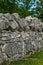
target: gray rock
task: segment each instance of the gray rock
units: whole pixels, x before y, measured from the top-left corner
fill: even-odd
[[[4,17],[8,19],[9,21],[13,21],[13,18],[11,14],[10,13],[6,13],[5,15],[4,13]]]
[[[21,19],[19,23],[22,28],[28,25],[27,21],[25,19]]]
[[[20,21],[18,21],[21,28],[23,28],[25,30],[29,30],[30,29],[26,20],[23,18],[24,19],[20,19]]]
[[[12,29],[17,29],[19,27],[15,20],[10,22],[9,23],[9,27],[10,25]]]
[[[7,44],[4,51],[8,58],[12,58],[16,53],[17,55],[17,50],[15,46],[13,45],[15,44]]]
[[[38,18],[29,16],[25,18],[20,19],[19,15],[16,13],[11,14],[7,13],[8,14],[2,14],[4,15],[0,14],[0,62],[4,61],[3,60],[3,59],[7,59],[11,60],[16,58],[23,57],[28,53],[29,54],[36,52],[38,50],[42,50],[43,48],[43,24]],[[22,31],[17,30],[19,29],[22,29]],[[15,30],[12,32],[11,29]],[[8,29],[9,29],[9,30],[8,31]]]
[[[0,19],[3,15],[2,12],[1,14],[0,12]]]
[[[1,17],[3,18],[0,18],[0,29],[4,29],[8,28],[8,24],[9,22],[5,17]]]
[[[0,63],[4,62],[3,61],[3,55],[1,51],[0,52]]]
[[[5,24],[1,18],[0,19],[0,29],[3,29],[5,26]]]
[[[11,15],[15,18],[14,19],[16,18],[18,21],[20,18],[18,14],[19,13],[14,13]]]
[[[32,17],[30,16],[28,16],[24,19],[29,23],[31,23],[32,19]]]

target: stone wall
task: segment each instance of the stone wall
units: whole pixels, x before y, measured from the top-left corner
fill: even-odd
[[[41,22],[42,21],[37,18],[29,16],[25,18],[23,18],[21,19],[17,13],[9,14],[10,13],[4,14],[0,13],[0,62],[2,62],[4,58],[5,59],[12,60],[13,59],[23,57],[28,54],[29,56],[32,52],[33,53],[36,51],[43,49],[43,23]]]

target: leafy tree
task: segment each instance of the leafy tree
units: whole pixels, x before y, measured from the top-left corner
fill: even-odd
[[[34,8],[32,8],[31,12],[32,16],[33,16],[43,19],[43,2],[39,1],[36,1],[36,7]]]
[[[25,17],[30,15],[43,19],[43,0],[0,0],[0,13],[7,13],[7,12],[11,13],[15,12],[19,13],[20,17]],[[34,5],[36,3],[35,7]],[[34,2],[33,3],[33,1],[34,1]],[[31,4],[31,2],[32,2],[32,3]],[[21,3],[21,4],[20,5],[20,3]],[[31,11],[30,12],[30,10],[31,10]],[[33,7],[33,6],[34,6],[34,7]]]

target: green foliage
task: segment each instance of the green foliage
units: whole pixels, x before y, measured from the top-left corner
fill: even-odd
[[[12,13],[16,12],[21,16],[19,17],[23,17],[21,18],[31,15],[42,19],[43,22],[43,0],[40,0],[40,4],[38,1],[37,3],[37,7],[36,8],[32,8],[32,11],[29,11],[30,7],[30,4],[31,0],[10,0],[12,1],[8,0],[0,0],[0,13]],[[19,2],[20,2],[24,3],[22,5],[20,4],[22,6],[19,6]],[[33,0],[35,4],[35,2],[37,0]],[[41,8],[40,6],[41,4]],[[31,3],[31,5],[32,5],[32,4]],[[36,14],[38,15],[35,15]]]
[[[43,59],[26,59],[28,60],[23,59],[21,60],[16,60],[9,63],[8,61],[5,61],[1,64],[4,65],[43,65]]]
[[[33,54],[29,57],[33,58],[37,58],[41,59],[39,58],[43,59],[43,50],[39,52],[35,52],[35,54]]]
[[[0,65],[43,65],[43,50],[39,52],[35,52],[37,53],[31,55],[30,58],[20,59],[11,61],[11,62],[4,60],[2,64]]]
[[[9,61],[5,60],[4,60],[2,64],[3,65],[9,65]]]

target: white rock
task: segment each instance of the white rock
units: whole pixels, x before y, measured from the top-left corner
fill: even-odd
[[[31,21],[32,19],[32,17],[30,16],[28,16],[24,19],[27,21]]]

